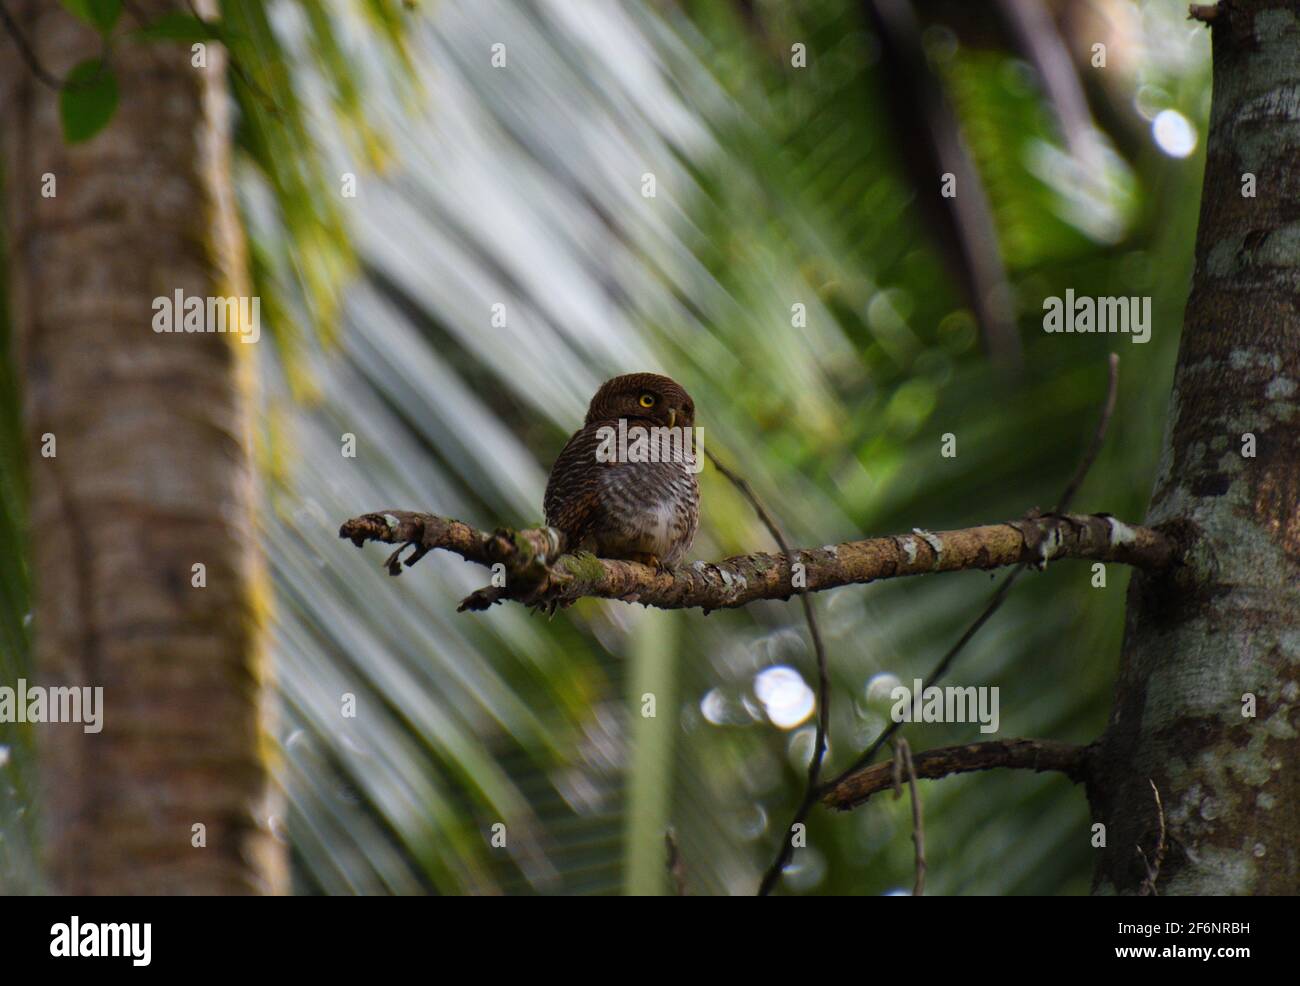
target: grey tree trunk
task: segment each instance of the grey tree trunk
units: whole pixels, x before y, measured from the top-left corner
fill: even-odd
[[[1186,572],[1172,584],[1134,574],[1116,700],[1090,792],[1094,821],[1105,824],[1106,845],[1097,867],[1093,889],[1099,893],[1140,893],[1162,854],[1155,890],[1163,894],[1300,894],[1300,461],[1300,129],[1300,7],[1292,0],[1224,0],[1212,16],[1214,91],[1193,286],[1186,311],[1162,462],[1147,523],[1179,522],[1194,545]],[[1161,850],[1161,822],[1152,783],[1163,805],[1165,839]]]
[[[156,334],[151,327],[154,297],[246,295],[245,263],[229,173],[229,111],[220,46],[208,45],[206,68],[194,68],[188,45],[133,44],[118,25],[113,62],[121,102],[109,127],[84,144],[68,146],[61,135],[57,93],[36,80],[9,37],[0,37],[0,109],[6,191],[5,219],[30,464],[35,663],[46,685],[104,687],[103,730],[88,734],[79,726],[34,726],[42,767],[42,809],[47,871],[56,892],[106,894],[280,892],[285,884],[284,850],[271,834],[261,705],[266,686],[259,648],[260,573],[254,525],[248,401],[250,349],[228,334]],[[61,78],[78,62],[101,53],[99,37],[53,2],[5,2],[44,67]],[[183,1],[145,0],[127,6],[147,17],[189,7]],[[194,565],[206,567],[206,588],[194,587]],[[41,195],[48,174],[56,181],[54,198]],[[52,435],[56,456],[41,454]]]

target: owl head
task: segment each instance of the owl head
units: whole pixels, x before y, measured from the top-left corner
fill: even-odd
[[[669,377],[651,373],[639,373],[619,376],[609,380],[600,387],[592,399],[585,420],[586,425],[623,418],[647,420],[654,425],[684,427],[693,427],[695,408],[692,399],[680,385]]]

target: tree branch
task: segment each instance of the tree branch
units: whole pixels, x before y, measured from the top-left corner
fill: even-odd
[[[893,769],[893,782],[896,798],[901,797],[901,773],[906,770],[911,804],[915,875],[913,896],[923,896],[927,869],[924,835],[923,813],[916,782],[917,777],[913,757],[907,740],[901,737],[897,740]]]
[[[1094,751],[1094,746],[1080,746],[1047,740],[1010,739],[934,749],[912,754],[912,770],[916,778],[937,779],[951,774],[1002,768],[1029,769],[1037,772],[1052,771],[1062,772],[1074,783],[1086,780]],[[894,788],[895,761],[891,759],[860,768],[838,780],[822,797],[823,805],[841,810],[849,810],[863,803],[876,793]]]
[[[1073,475],[1058,500],[1052,513],[1060,515],[1066,513],[1101,450],[1117,403],[1119,360],[1118,354],[1111,352],[1108,357],[1108,379],[1107,392],[1093,437]],[[947,651],[924,681],[926,688],[942,679],[963,649],[998,610],[1008,597],[1015,582],[1024,571],[1027,564],[1021,562],[1003,578],[986,606],[951,648]],[[855,759],[853,763],[824,786],[829,790],[846,777],[872,761],[879,750],[901,727],[901,722],[895,719],[882,731],[868,748]]]
[[[665,609],[700,608],[707,611],[743,606],[760,599],[786,599],[800,591],[792,586],[792,564],[784,555],[761,552],[662,572],[636,562],[564,554],[564,536],[552,527],[515,531],[503,528],[489,534],[458,521],[426,513],[388,510],[350,519],[340,527],[340,536],[361,547],[367,540],[400,545],[385,561],[391,575],[400,575],[404,548],[414,549],[404,562],[408,568],[434,549],[443,549],[479,564],[503,566],[505,585],[482,588],[461,602],[460,610],[480,610],[507,599],[535,606],[587,596],[616,599]],[[1181,549],[1174,538],[1160,529],[1125,524],[1108,515],[1040,514],[1035,511],[1020,520],[938,533],[915,530],[910,534],[874,538],[791,552],[810,592],[912,575],[1033,564],[1041,568],[1050,560],[1072,558],[1127,564],[1150,571],[1164,571],[1180,563]]]

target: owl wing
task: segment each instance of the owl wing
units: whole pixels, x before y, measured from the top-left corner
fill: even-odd
[[[578,547],[598,520],[601,512],[601,476],[614,463],[597,461],[596,452],[600,444],[598,433],[602,423],[594,423],[573,434],[552,467],[544,497],[544,510],[547,524],[564,532],[572,550]]]

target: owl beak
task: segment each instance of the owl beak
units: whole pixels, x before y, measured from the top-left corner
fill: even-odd
[[[674,409],[669,409],[669,428],[675,427],[675,423],[677,415],[677,411],[674,407]]]

